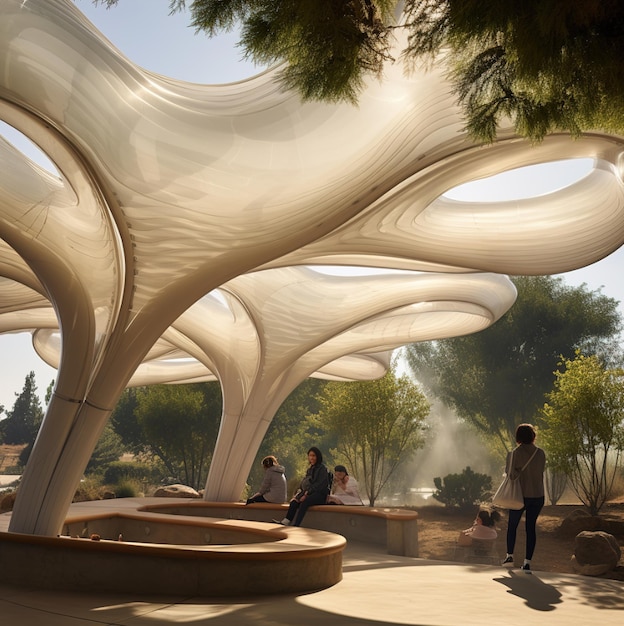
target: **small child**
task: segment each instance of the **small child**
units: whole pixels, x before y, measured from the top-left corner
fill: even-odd
[[[496,511],[489,511],[481,508],[478,513],[473,524],[470,528],[461,531],[457,544],[466,546],[471,544],[473,538],[478,539],[496,539],[498,535],[495,525],[501,518],[500,514]]]

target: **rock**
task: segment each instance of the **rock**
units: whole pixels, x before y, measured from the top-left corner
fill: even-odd
[[[0,502],[0,512],[4,512],[11,511],[13,508],[16,497],[16,492],[11,492],[13,493],[9,493],[3,497]]]
[[[576,536],[574,546],[574,555],[572,558],[572,564],[575,572],[586,575],[593,576],[598,576],[614,569],[618,564],[621,557],[621,550],[614,536],[603,531],[582,531]]]
[[[576,537],[581,531],[596,531],[602,529],[602,520],[596,516],[591,516],[587,511],[580,509],[575,510],[561,522],[560,529],[560,533],[565,537]]]
[[[174,484],[161,487],[158,488],[154,494],[155,497],[166,497],[189,498],[199,498],[200,496],[196,490],[188,486],[179,484]]]
[[[580,565],[576,559],[574,555],[571,558],[573,572],[587,576],[600,576],[612,570],[606,564],[596,565]]]

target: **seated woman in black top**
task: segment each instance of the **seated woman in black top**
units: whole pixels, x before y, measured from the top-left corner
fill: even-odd
[[[310,464],[306,473],[297,492],[290,502],[288,512],[280,524],[287,525],[300,526],[303,518],[307,510],[310,506],[326,503],[329,490],[329,474],[327,469],[323,462],[323,457],[321,452],[318,448],[313,446],[308,451],[308,460]]]

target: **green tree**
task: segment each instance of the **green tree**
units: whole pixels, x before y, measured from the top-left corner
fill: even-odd
[[[192,385],[127,388],[120,398],[111,417],[111,423],[115,432],[120,438],[124,449],[141,456],[157,458],[163,466],[165,475],[175,477],[192,486],[200,486],[205,477],[216,438],[221,412],[221,393],[218,383],[201,383]],[[158,409],[159,398],[170,398],[171,404]],[[185,401],[183,397],[189,391],[189,411],[184,410]],[[173,438],[169,436],[175,427],[177,437]],[[196,411],[198,403],[202,407],[200,416]],[[150,415],[151,406],[156,406],[156,410]],[[200,460],[198,454],[206,454]],[[184,444],[186,437],[188,445]]]
[[[240,45],[246,57],[263,66],[287,62],[278,74],[285,89],[295,89],[306,99],[356,102],[368,74],[381,79],[384,62],[390,59],[391,30],[386,27],[393,19],[396,0],[253,0],[245,2],[233,0],[171,0],[169,9],[173,12],[189,7],[192,26],[212,36],[240,25],[241,31]],[[119,0],[94,0],[95,4],[115,5]]]
[[[40,401],[37,395],[37,389],[35,381],[35,375],[32,370],[26,377],[23,389],[20,394],[16,394],[16,400],[12,410],[7,413],[7,418],[1,422],[2,434],[2,439],[5,444],[13,445],[24,444],[33,445],[43,418],[43,412]]]
[[[385,376],[375,381],[357,382],[331,382],[327,384],[320,398],[321,408],[318,421],[326,431],[333,434],[337,441],[337,453],[347,464],[365,487],[365,491],[372,507],[390,477],[400,464],[410,459],[414,452],[424,444],[425,419],[429,413],[430,407],[424,396],[406,375],[397,378],[394,365]]]
[[[475,137],[489,141],[494,139],[498,122],[508,117],[514,120],[516,133],[538,141],[548,133],[564,129],[574,135],[597,128],[619,133],[624,129],[624,65],[618,52],[624,43],[624,5],[616,0],[597,2],[578,0],[524,0],[520,2],[484,2],[480,0],[407,0],[405,4],[410,42],[403,55],[410,60],[436,55],[444,47],[451,70],[451,79],[466,114],[468,129]]]
[[[574,491],[592,515],[596,515],[610,495],[624,443],[624,370],[606,370],[596,356],[586,356],[578,353],[573,360],[565,359],[561,362],[562,370],[557,371],[553,390],[547,396],[547,401],[542,410],[540,440],[547,453],[549,467],[566,474]]]
[[[189,7],[193,27],[211,36],[241,25],[240,44],[247,57],[263,65],[287,62],[279,75],[285,88],[295,88],[304,99],[356,101],[367,76],[382,77],[384,63],[389,59],[393,34],[398,28],[406,33],[406,45],[400,54],[409,67],[435,57],[443,50],[451,81],[466,115],[468,131],[481,140],[492,141],[499,121],[509,117],[514,121],[516,132],[539,142],[547,133],[562,130],[576,134],[597,128],[621,134],[624,130],[624,64],[620,53],[624,45],[624,5],[616,0],[591,1],[583,0],[524,0],[520,2],[485,2],[478,0],[270,0],[170,0],[171,12]],[[119,0],[94,0],[96,4],[115,5]],[[404,16],[400,23],[395,20],[401,7]]]
[[[149,387],[141,387],[137,388],[126,388],[119,399],[111,416],[111,422],[115,431],[120,437],[124,447],[136,454],[148,451],[149,447],[135,413],[138,404],[137,395],[140,390],[147,391]]]
[[[180,385],[155,385],[137,390],[134,414],[149,450],[161,460],[172,477],[177,477],[189,486],[199,489],[205,482],[210,459],[213,451],[221,415],[220,389],[218,383],[203,383]]]
[[[258,452],[247,482],[253,490],[262,482],[263,472],[260,459],[268,455],[275,455],[286,470],[287,479],[294,482],[303,476],[308,466],[306,453],[311,445],[318,445],[324,453],[329,450],[330,442],[324,434],[309,417],[318,413],[320,407],[318,398],[327,382],[319,379],[307,378],[292,391],[276,413]]]
[[[55,379],[51,380],[46,389],[46,392],[44,397],[46,405],[50,402],[54,388],[55,383]]]
[[[112,423],[109,421],[105,427],[100,438],[88,463],[85,472],[88,474],[104,471],[109,464],[119,460],[124,451],[121,438],[115,431]]]
[[[616,301],[603,295],[598,291],[589,291],[585,285],[574,287],[565,285],[559,277],[517,277],[513,279],[518,291],[517,301],[507,314],[486,330],[468,336],[410,345],[406,350],[407,363],[418,381],[483,435],[493,439],[495,446],[501,451],[511,449],[517,424],[532,421],[542,407],[545,394],[553,388],[554,372],[561,357],[572,358],[576,349],[599,354],[615,364],[619,358],[614,348],[621,324]]]

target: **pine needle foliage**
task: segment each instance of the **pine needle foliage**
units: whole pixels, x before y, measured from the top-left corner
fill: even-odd
[[[549,133],[566,132],[576,136],[595,129],[624,135],[624,4],[618,0],[426,0],[220,0],[170,0],[170,11],[189,10],[194,28],[211,36],[237,28],[241,34],[239,43],[246,57],[262,65],[284,64],[278,74],[283,88],[297,91],[303,100],[344,101],[356,104],[368,78],[382,79],[385,64],[394,61],[392,54],[397,28],[404,32],[406,44],[399,55],[408,69],[442,61],[464,113],[468,132],[478,141],[493,142],[501,123],[511,120],[516,133],[538,143]],[[119,0],[94,0],[95,4],[115,5]]]
[[[385,61],[390,59],[391,30],[387,27],[393,20],[394,1],[351,0],[197,0],[189,4],[193,27],[212,36],[221,31],[228,31],[240,24],[241,30],[240,43],[246,58],[265,66],[284,64],[278,75],[284,88],[298,91],[303,100],[347,101],[355,104],[364,84],[365,77],[372,75],[380,79]],[[173,10],[182,9],[186,3],[181,0],[170,4]]]
[[[507,0],[409,0],[405,3],[406,25],[409,32],[408,45],[402,55],[407,59],[433,58],[445,48],[451,79],[467,117],[467,128],[475,138],[493,142],[499,123],[506,118],[512,118],[517,133],[538,143],[550,132],[564,131],[578,137],[582,132],[598,128],[616,133],[624,131],[624,64],[620,53],[624,40],[624,5],[616,0],[525,0],[518,2]]]

